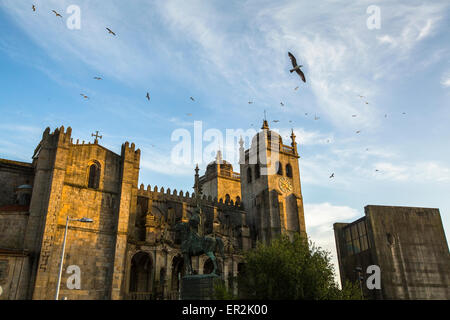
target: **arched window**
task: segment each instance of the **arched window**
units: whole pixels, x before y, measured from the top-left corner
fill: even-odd
[[[252,182],[252,172],[250,166],[247,170],[247,182],[250,183]]]
[[[236,204],[240,204],[241,201],[240,196],[237,196],[236,199]]]
[[[99,188],[100,174],[100,164],[96,163],[90,164],[89,171],[88,188],[92,188],[95,189]]]
[[[260,177],[260,166],[261,165],[257,164],[255,166],[255,179],[261,178]]]
[[[226,194],[225,199],[225,203],[229,203],[231,199],[229,194]]]
[[[283,169],[281,163],[277,161],[276,164],[276,168],[278,176],[279,175],[283,175]]]
[[[286,167],[286,176],[292,178],[292,168],[290,164],[287,164]]]

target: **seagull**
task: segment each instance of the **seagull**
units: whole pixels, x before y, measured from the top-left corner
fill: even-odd
[[[404,115],[407,113],[405,112],[401,113]]]
[[[147,91],[146,97],[149,102],[150,100],[150,95]]]
[[[251,101],[249,101],[248,104],[253,104],[253,102]]]
[[[359,95],[360,98],[365,98],[365,96]]]
[[[368,105],[369,104],[367,101],[364,103]]]
[[[306,117],[308,114],[309,113],[305,113]]]
[[[56,17],[62,17],[59,13],[54,10],[51,11],[54,13],[55,13]]]
[[[32,5],[32,9],[35,13],[36,9],[35,5]]]
[[[294,88],[295,91],[298,90],[299,87],[297,86],[298,87]]]
[[[387,118],[387,114],[385,114],[385,118]]]
[[[100,77],[95,77],[92,79],[98,80],[102,80],[102,78]]]
[[[296,58],[291,54],[293,53],[288,52],[288,54],[291,60],[293,67],[294,68],[290,70],[290,73],[294,72],[294,71],[300,76],[304,83],[305,82],[306,82],[305,76],[303,72],[299,69],[304,66],[300,65],[297,65]]]
[[[89,99],[89,97],[83,94],[83,93],[79,94],[85,99]]]
[[[284,106],[283,102],[280,102],[280,105],[283,106]]]
[[[328,139],[327,142],[328,143],[331,141]]]
[[[356,117],[358,115],[354,114],[356,115],[352,115],[352,117]]]
[[[374,170],[377,172],[379,172],[379,170],[377,169]]]
[[[112,29],[106,28],[110,35],[111,34],[115,36],[117,35],[111,30]]]
[[[332,179],[330,178],[334,178],[334,173],[332,173],[329,178]]]
[[[273,120],[274,123],[278,123],[280,121],[278,120]]]
[[[191,97],[189,98],[193,101],[195,101],[193,97]]]
[[[355,132],[357,133],[358,134],[362,131],[359,130]]]

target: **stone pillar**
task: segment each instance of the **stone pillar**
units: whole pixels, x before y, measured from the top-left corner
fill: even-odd
[[[120,193],[120,200],[117,225],[117,234],[115,248],[112,279],[111,299],[116,300],[123,299],[124,291],[123,285],[125,272],[125,255],[127,247],[127,239],[134,226],[135,215],[137,202],[137,190],[139,170],[140,154],[140,149],[135,151],[135,146],[133,142],[130,147],[127,141],[122,147],[121,157],[122,159],[122,173]]]

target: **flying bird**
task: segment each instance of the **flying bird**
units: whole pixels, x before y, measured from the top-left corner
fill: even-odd
[[[114,35],[115,37],[116,35],[110,28],[106,28],[106,29],[109,33],[110,34]]]
[[[35,13],[36,9],[35,5],[32,5],[32,9]]]
[[[89,97],[82,93],[79,95],[81,96],[85,99],[89,99]]]
[[[305,113],[306,117],[308,114],[309,113]]]
[[[367,101],[364,103],[368,105],[369,104]]]
[[[280,121],[278,120],[273,120],[274,123],[278,123]]]
[[[317,117],[315,114],[314,119],[315,120],[319,120],[320,118],[321,117]]]
[[[280,105],[283,106],[284,106],[283,102],[280,102]]]
[[[298,90],[299,87],[297,86],[298,87],[294,88],[295,91]]]
[[[54,10],[51,11],[54,13],[55,13],[56,17],[62,17],[59,13]]]
[[[294,68],[290,70],[290,73],[294,72],[294,71],[300,76],[304,83],[305,82],[306,84],[305,74],[299,69],[304,66],[300,65],[297,65],[296,59],[293,55],[292,53],[288,52],[288,54],[291,60],[293,67]]]
[[[98,80],[102,80],[102,78],[100,77],[95,77],[92,79]]]
[[[189,116],[192,116],[192,113],[188,113],[185,115]]]
[[[359,95],[360,98],[365,98],[365,96]]]
[[[356,117],[358,115],[354,114],[356,115],[352,115],[352,117]]]
[[[150,100],[150,95],[147,91],[146,97],[149,102]]]
[[[358,134],[362,131],[359,130],[355,132],[357,133]]]
[[[189,98],[193,101],[195,101],[193,97],[191,97]]]
[[[334,173],[332,173],[329,178],[332,179],[330,178],[334,178]]]
[[[253,104],[253,102],[251,101],[249,101],[248,104]]]
[[[385,114],[385,118],[387,118],[387,114]]]

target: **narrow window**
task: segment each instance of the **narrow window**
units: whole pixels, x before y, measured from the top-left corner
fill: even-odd
[[[88,188],[91,188],[96,189],[99,187],[100,173],[100,167],[96,164],[92,164],[89,169],[89,173]]]
[[[286,167],[286,176],[292,178],[292,168],[290,164],[287,164]]]
[[[247,170],[247,182],[250,183],[252,182],[252,174],[250,166]]]
[[[276,164],[277,174],[279,175],[283,175],[283,169],[281,163],[277,161]]]
[[[255,179],[261,178],[260,177],[260,166],[261,165],[257,164],[255,166]]]

